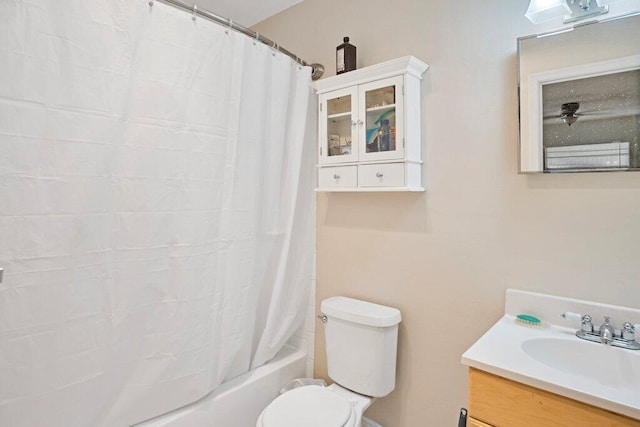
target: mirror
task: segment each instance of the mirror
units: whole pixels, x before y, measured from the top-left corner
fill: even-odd
[[[519,104],[520,121],[519,173],[574,172],[640,170],[640,14],[619,19],[593,23],[554,33],[518,38]]]

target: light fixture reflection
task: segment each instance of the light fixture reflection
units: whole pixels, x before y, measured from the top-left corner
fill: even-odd
[[[531,0],[525,15],[533,24],[538,24],[549,21],[562,16],[565,24],[574,22],[604,14],[608,13],[609,10],[608,5],[601,5],[601,0]]]
[[[548,21],[566,14],[571,13],[571,10],[565,0],[531,0],[525,15],[529,20],[535,24],[539,24]]]

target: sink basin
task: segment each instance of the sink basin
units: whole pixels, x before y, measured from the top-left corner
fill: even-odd
[[[524,340],[521,345],[525,354],[535,360],[553,369],[563,373],[580,377],[588,381],[595,381],[604,386],[618,389],[622,388],[640,390],[640,351],[627,350],[585,341],[578,338],[561,338],[540,337]]]
[[[624,307],[514,290],[508,290],[505,306],[505,314],[461,356],[462,363],[470,367],[539,389],[636,419],[640,421],[640,350],[622,349],[580,339],[574,335],[579,326],[557,315],[564,312],[589,313],[594,319],[609,316],[620,323],[624,320],[640,324],[640,308]],[[516,313],[532,313],[537,317],[548,321],[547,327],[531,327],[516,321]],[[564,325],[552,323],[554,319]]]

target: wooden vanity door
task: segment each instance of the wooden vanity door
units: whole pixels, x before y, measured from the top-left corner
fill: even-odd
[[[469,417],[480,419],[497,427],[640,427],[640,421],[568,398],[507,379],[470,367],[469,374],[469,404],[468,409]],[[484,426],[488,424],[467,424],[474,426]]]
[[[468,418],[467,421],[467,427],[493,427],[490,425],[480,421],[473,418]]]

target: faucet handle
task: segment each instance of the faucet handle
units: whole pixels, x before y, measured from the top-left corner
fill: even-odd
[[[606,327],[613,328],[610,321],[610,316],[603,316],[604,321],[600,327],[601,328]]]
[[[593,332],[594,329],[591,316],[587,314],[587,315],[582,316],[581,321],[581,330],[584,332]]]
[[[583,315],[578,313],[572,312],[566,312],[561,314],[564,319],[577,322],[581,322],[581,330],[584,332],[593,332],[593,327],[592,318],[589,314]]]
[[[583,317],[581,314],[573,312],[565,312],[561,314],[561,317],[567,320],[574,321],[581,321]]]
[[[631,341],[635,340],[635,332],[640,326],[640,325],[633,325],[629,322],[626,322],[623,324],[623,328],[621,332],[622,338],[625,340]]]

